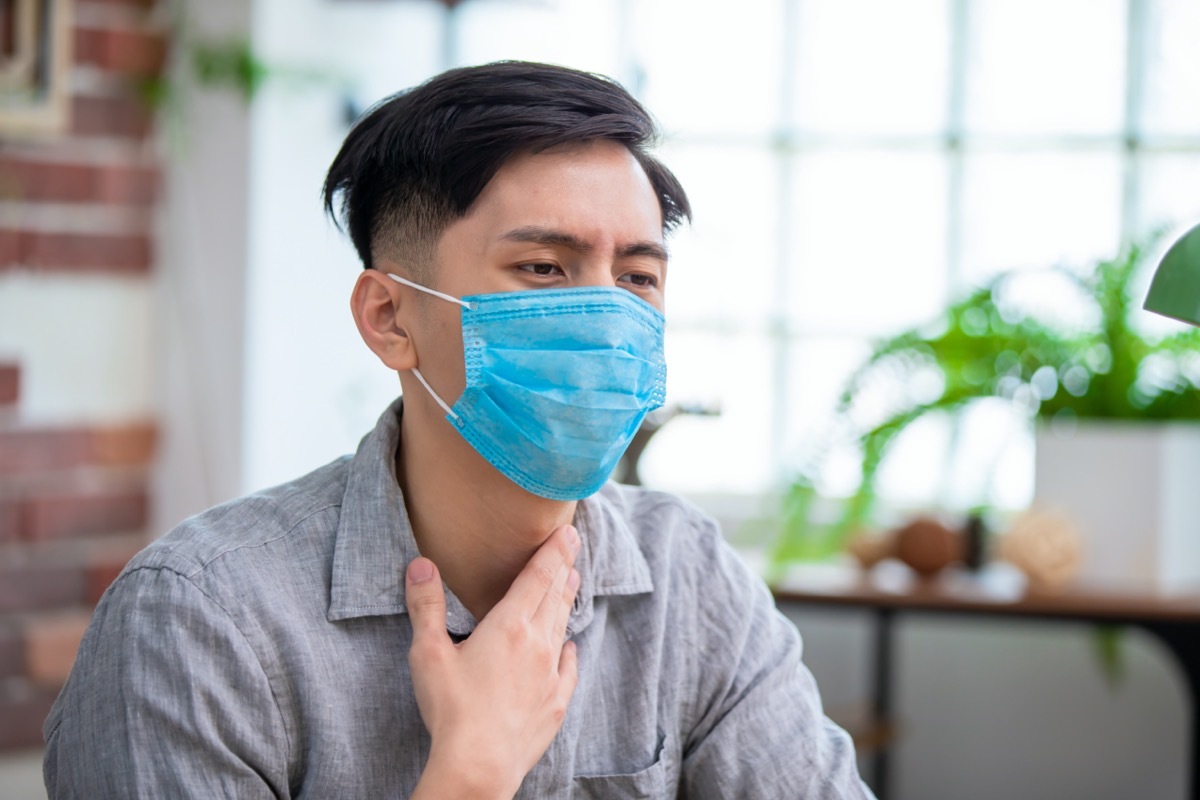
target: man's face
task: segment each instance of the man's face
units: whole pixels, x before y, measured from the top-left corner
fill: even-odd
[[[660,206],[649,180],[629,149],[615,142],[602,141],[515,156],[504,164],[478,197],[467,216],[449,226],[439,241],[430,286],[454,296],[548,288],[603,286],[624,288],[662,311],[667,267]],[[451,403],[465,387],[459,307],[423,296],[424,307],[415,343],[422,372]]]

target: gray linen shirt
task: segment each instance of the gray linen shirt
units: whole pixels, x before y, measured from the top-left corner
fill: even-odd
[[[46,722],[45,780],[51,798],[399,798],[411,794],[430,751],[406,665],[412,632],[404,601],[404,569],[418,552],[394,472],[401,409],[397,401],[351,457],[344,457],[294,482],[217,507],[186,521],[135,557],[99,603],[68,682]],[[794,627],[775,610],[769,591],[725,543],[712,519],[674,496],[610,483],[578,506],[580,588],[568,631],[578,645],[579,681],[562,728],[520,789],[518,798],[867,798],[847,735],[825,718]],[[470,634],[477,621],[449,591],[447,630],[460,637]]]

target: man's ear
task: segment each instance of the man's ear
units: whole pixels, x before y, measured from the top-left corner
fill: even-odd
[[[396,371],[402,371],[414,368],[418,365],[415,345],[408,333],[405,319],[411,316],[411,310],[401,307],[402,293],[398,284],[391,280],[387,274],[376,269],[364,269],[353,288],[350,306],[355,322],[364,341],[386,366]]]

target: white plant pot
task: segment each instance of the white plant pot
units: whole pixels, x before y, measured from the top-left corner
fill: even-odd
[[[1040,423],[1036,435],[1034,508],[1056,509],[1076,520],[1083,538],[1083,558],[1078,579],[1081,584],[1171,590],[1200,587],[1200,423],[1082,421],[1068,429]]]

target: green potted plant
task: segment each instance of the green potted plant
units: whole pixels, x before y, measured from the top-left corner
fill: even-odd
[[[1090,423],[1200,421],[1200,330],[1148,333],[1140,296],[1134,296],[1148,252],[1159,236],[1142,243],[1126,246],[1115,258],[1101,261],[1085,272],[1061,268],[1005,273],[947,307],[935,320],[880,342],[860,368],[851,376],[839,401],[836,427],[858,441],[862,451],[860,485],[834,518],[822,521],[814,510],[820,505],[810,470],[798,476],[786,491],[771,562],[777,569],[792,561],[825,556],[841,550],[854,531],[871,526],[876,498],[875,478],[890,446],[910,424],[930,414],[958,415],[983,399],[1004,398],[1023,411],[1039,429],[1084,427]],[[1042,291],[1026,292],[1031,279],[1057,282],[1057,290],[1076,293],[1078,314],[1064,318],[1062,306],[1036,302]],[[1200,464],[1200,437],[1195,446]]]

